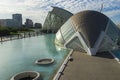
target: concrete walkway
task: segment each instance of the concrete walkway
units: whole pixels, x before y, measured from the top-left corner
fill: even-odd
[[[72,56],[74,60],[73,61],[68,63],[67,66],[64,71],[62,76],[61,76],[60,80],[120,80],[120,64],[115,60],[113,58],[110,53],[99,53],[95,56],[91,56],[87,55],[84,53],[84,54],[80,52],[74,51]]]

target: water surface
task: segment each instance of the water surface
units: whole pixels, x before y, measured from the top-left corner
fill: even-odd
[[[37,71],[41,73],[43,77],[43,80],[49,80],[60,66],[60,65],[63,61],[65,57],[68,53],[68,51],[64,49],[65,50],[61,49],[63,50],[56,49],[56,47],[54,45],[54,39],[55,35],[54,34],[51,34],[47,35],[43,35],[36,37],[27,38],[16,40],[4,42],[1,44],[0,45],[0,80],[10,80],[10,79],[14,74],[24,71]],[[53,65],[47,66],[41,66],[37,65],[34,63],[37,59],[41,59],[42,58],[53,58],[55,59],[55,63]]]
[[[112,51],[115,56],[120,60],[120,49],[116,49],[118,50],[114,50]]]

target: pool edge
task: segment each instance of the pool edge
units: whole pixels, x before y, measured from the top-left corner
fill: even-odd
[[[70,50],[70,51],[66,58],[60,67],[56,74],[53,78],[53,80],[59,80],[59,79],[63,73],[64,70],[67,65],[68,62],[71,55],[72,55],[73,51],[74,50]]]

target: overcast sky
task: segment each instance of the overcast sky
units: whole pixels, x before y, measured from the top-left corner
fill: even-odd
[[[29,18],[33,20],[33,22],[39,22],[43,24],[46,16],[48,12],[52,10],[51,6],[56,6],[67,10],[75,14],[75,13],[79,12],[83,10],[93,10],[100,11],[101,5],[102,4],[103,4],[103,8],[102,13],[103,13],[109,17],[116,23],[120,22],[120,0],[0,0],[0,19],[12,18],[12,14],[17,13],[21,13],[23,17],[23,21],[25,21],[26,18]]]

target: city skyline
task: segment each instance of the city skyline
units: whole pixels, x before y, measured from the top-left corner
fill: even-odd
[[[25,19],[25,22],[23,22],[23,17],[22,17],[22,14],[19,13],[16,13],[16,14],[12,14],[12,18],[0,19],[0,26],[2,26],[2,27],[22,27],[25,26],[25,27],[33,27],[34,26],[34,24],[37,24],[37,26],[42,24],[41,23],[37,23],[35,22],[35,23],[33,23],[33,20],[28,18]],[[23,23],[22,22],[23,22]]]
[[[22,14],[12,14],[12,18],[10,19],[0,19],[0,26],[11,27],[22,27]]]
[[[100,11],[101,7],[101,4],[103,4],[103,6],[102,13],[103,13],[109,17],[111,19],[117,24],[120,23],[120,8],[119,3],[120,5],[120,0],[108,0],[110,1],[106,0],[11,0],[13,1],[9,0],[0,0],[1,3],[0,4],[1,5],[0,8],[0,19],[12,18],[11,17],[11,15],[16,13],[20,13],[23,14],[23,22],[25,22],[25,19],[28,18],[32,19],[34,22],[38,22],[43,24],[48,12],[52,10],[52,7],[50,6],[56,6],[67,10],[73,13],[74,14],[79,12],[83,10],[91,10]]]

